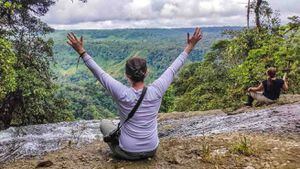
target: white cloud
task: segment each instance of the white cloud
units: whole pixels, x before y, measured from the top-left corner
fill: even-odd
[[[77,0],[72,1],[70,0],[59,0],[42,19],[55,28],[62,29],[95,29],[130,28],[159,27],[188,27],[198,25],[204,26],[241,25],[245,25],[246,6],[247,0],[164,0],[88,0],[88,3],[82,3]],[[298,0],[287,0],[283,1],[275,0],[269,0],[272,8],[280,10],[282,21],[287,22],[286,16],[299,15],[300,7],[297,3]]]

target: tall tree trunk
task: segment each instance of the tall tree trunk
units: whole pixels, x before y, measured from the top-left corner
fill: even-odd
[[[255,14],[255,16],[256,26],[259,31],[261,30],[260,14],[260,7],[262,3],[262,0],[256,0],[255,12],[254,10]]]
[[[4,101],[0,103],[0,120],[3,124],[4,129],[10,127],[11,123],[11,122],[13,119],[13,114],[16,108],[21,105],[23,104],[22,92],[21,90],[17,90],[17,91],[12,92],[8,94]]]
[[[247,11],[247,29],[249,29],[250,25],[250,0],[248,0]]]

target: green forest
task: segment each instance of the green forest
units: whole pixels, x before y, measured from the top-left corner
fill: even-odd
[[[77,61],[78,55],[66,43],[66,35],[71,30],[54,30],[38,18],[46,14],[55,1],[51,0],[10,1],[0,0],[0,129],[17,126],[65,121],[98,119],[115,117],[117,112],[114,102],[81,61],[77,68]],[[204,36],[203,40],[191,54],[187,63],[165,95],[162,104],[160,112],[164,113],[176,111],[191,111],[217,109],[235,109],[241,106],[246,98],[245,94],[248,87],[258,84],[266,78],[265,73],[266,68],[273,66],[278,69],[278,76],[288,73],[290,93],[300,93],[300,16],[290,16],[288,24],[281,24],[278,12],[272,10],[267,1],[253,1],[249,8],[248,27],[209,27],[203,28]],[[122,82],[127,84],[124,74],[124,66],[127,59],[133,56],[138,56],[146,58],[150,70],[150,74],[146,81],[149,84],[162,73],[183,50],[187,32],[193,32],[189,27],[180,29],[127,29],[105,30],[74,30],[75,33],[85,38],[85,47],[88,52],[103,69]],[[254,19],[253,24],[250,18]]]

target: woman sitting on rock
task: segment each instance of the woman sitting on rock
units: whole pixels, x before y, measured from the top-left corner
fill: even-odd
[[[116,80],[99,67],[89,54],[88,55],[83,46],[83,38],[78,39],[73,33],[68,34],[68,44],[73,47],[75,51],[79,54],[87,66],[104,87],[111,95],[117,104],[120,118],[120,134],[118,138],[118,143],[108,143],[114,155],[120,158],[130,160],[136,160],[154,156],[159,143],[157,128],[157,116],[162,101],[162,97],[173,80],[175,75],[183,65],[189,54],[197,43],[202,39],[202,33],[200,28],[196,28],[193,36],[187,35],[187,45],[185,49],[161,76],[151,84],[147,86],[147,91],[139,107],[133,117],[125,123],[124,123],[130,113],[135,106],[145,88],[144,80],[147,75],[147,69],[146,60],[142,58],[136,57],[127,60],[125,68],[125,73],[132,87],[128,87]],[[106,120],[102,120],[100,128],[104,136],[108,135],[118,127],[110,121]]]
[[[268,103],[273,103],[278,99],[280,95],[281,89],[286,90],[288,90],[288,83],[286,79],[286,73],[283,78],[284,79],[280,79],[276,78],[276,68],[271,67],[271,68],[268,69],[267,72],[268,79],[263,81],[258,87],[250,87],[248,90],[248,101],[246,104],[246,106],[252,106],[253,101],[256,100],[261,103],[265,103],[270,104]]]

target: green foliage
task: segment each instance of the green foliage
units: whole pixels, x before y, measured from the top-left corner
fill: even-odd
[[[159,113],[160,112],[162,112],[166,113],[174,111],[175,105],[174,100],[175,102],[175,91],[173,86],[171,85],[166,92],[163,97],[162,102],[160,109]]]
[[[257,85],[266,78],[265,72],[268,67],[276,67],[278,70],[277,76],[281,78],[286,71],[288,74],[290,88],[289,92],[294,93],[300,93],[300,73],[299,69],[300,65],[299,40],[299,21],[298,17],[293,17],[291,23],[280,27],[276,31],[272,28],[268,29],[264,29],[259,32],[254,28],[236,32],[232,35],[233,39],[219,41],[212,46],[210,51],[205,56],[203,62],[191,64],[181,72],[177,80],[174,85],[176,96],[175,111],[196,110],[205,110],[219,108],[236,108],[240,106],[245,98],[245,94],[248,87]]]
[[[260,41],[261,45],[255,49],[250,50],[246,59],[243,63],[231,69],[231,78],[235,79],[240,89],[245,89],[251,85],[255,85],[259,82],[263,80],[265,76],[265,72],[266,68],[271,66],[275,67],[279,70],[278,74],[279,78],[283,76],[284,72],[289,71],[289,76],[290,82],[293,87],[291,87],[291,91],[295,92],[299,92],[298,87],[299,83],[299,65],[300,67],[299,60],[300,60],[299,56],[299,28],[296,28],[294,33],[290,34],[284,34],[280,35],[268,34]]]
[[[238,154],[241,154],[246,156],[250,156],[254,154],[254,151],[251,145],[251,143],[249,139],[248,140],[246,136],[244,136],[238,141],[240,142],[237,142],[232,145],[231,152]]]
[[[0,85],[0,129],[8,127],[12,125],[16,126],[23,125],[45,123],[63,121],[74,120],[73,114],[64,108],[68,105],[68,101],[64,98],[60,98],[56,95],[57,87],[54,83],[53,78],[53,74],[50,68],[50,64],[53,59],[52,52],[53,41],[44,39],[43,35],[52,30],[37,17],[45,14],[54,1],[48,0],[16,1],[11,1],[0,1],[0,11],[1,15],[0,30],[0,35],[11,41],[12,47],[7,41],[2,38],[0,40],[0,47],[1,51],[0,56],[1,74]]]
[[[16,90],[20,96],[21,100],[15,101],[18,103],[10,103],[14,105],[15,109],[11,112],[12,114],[11,125],[24,125],[42,123],[56,122],[62,120],[72,120],[73,118],[71,113],[62,109],[67,105],[67,101],[61,98],[55,97],[55,93],[57,89],[56,85],[52,81],[52,75],[50,71],[49,62],[51,58],[52,52],[51,50],[53,42],[51,40],[47,41],[42,40],[42,39],[38,37],[36,38],[32,38],[30,42],[22,42],[22,45],[18,47],[17,61],[15,65],[16,75]],[[33,48],[33,51],[29,50]]]
[[[221,51],[228,42],[227,40],[223,40],[214,44],[212,47],[213,50],[207,53],[205,57],[203,62],[199,63],[194,63],[188,66],[179,74],[179,78],[175,82],[175,92],[177,97],[175,105],[176,105],[175,110],[178,111],[186,111],[205,110],[218,108],[223,107],[227,105],[224,97],[229,84],[230,79],[226,78],[226,82],[224,78],[228,76],[227,69],[221,59]]]
[[[201,160],[205,162],[211,162],[213,161],[212,156],[212,152],[211,145],[207,142],[206,141],[202,143],[201,148]]]
[[[206,162],[210,163],[214,162],[214,159],[212,155],[212,146],[208,141],[206,137],[207,136],[202,136],[201,139],[201,143],[199,155],[201,156],[201,160],[204,162]]]
[[[22,8],[22,4],[21,4],[18,2],[12,1],[8,1],[0,0],[0,7],[1,11],[5,11],[6,15],[7,14],[13,15],[15,10],[17,10],[21,8]],[[2,14],[4,14],[3,12]]]
[[[225,83],[220,83],[219,80],[224,77],[224,71],[218,71],[213,69],[212,65],[206,65],[203,62],[195,71],[195,75],[190,77],[186,82],[183,82],[186,92],[185,92],[176,99],[175,108],[176,111],[185,111],[206,110],[213,109],[224,106],[224,103],[222,101],[225,91]],[[174,87],[179,86],[178,82],[175,82]],[[179,89],[177,92],[178,93],[182,92]],[[188,83],[187,87],[184,83]],[[183,79],[179,81],[184,81]],[[184,88],[182,85],[181,88]]]
[[[12,92],[16,87],[16,75],[14,67],[13,67],[16,61],[16,58],[14,53],[12,49],[11,43],[6,40],[2,38],[0,38],[0,102],[5,97],[7,93]]]

